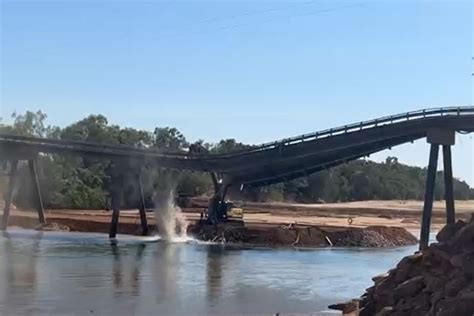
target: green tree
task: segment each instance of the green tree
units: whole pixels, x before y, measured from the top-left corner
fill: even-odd
[[[154,146],[159,149],[173,150],[177,150],[185,148],[188,144],[184,136],[178,129],[174,128],[167,127],[161,128],[157,127],[154,131]]]
[[[226,140],[222,140],[218,143],[211,147],[211,153],[222,154],[231,153],[236,151],[249,149],[252,147],[239,142],[238,142],[234,139],[224,139]]]

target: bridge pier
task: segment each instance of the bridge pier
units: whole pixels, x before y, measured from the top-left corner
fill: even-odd
[[[46,224],[46,221],[44,213],[44,208],[42,198],[41,191],[38,174],[36,160],[32,159],[28,161],[28,162],[30,173],[32,179],[32,183],[34,188],[35,202],[35,206],[37,211],[40,224]]]
[[[455,144],[455,132],[451,130],[433,129],[427,132],[427,141],[431,145],[429,162],[427,174],[426,187],[420,234],[420,242],[419,249],[422,250],[428,247],[432,212],[434,199],[434,193],[437,169],[440,145],[443,145],[443,153],[445,173],[445,187],[446,201],[447,223],[454,222],[454,205],[453,182],[452,169],[451,146]]]
[[[443,145],[443,150],[444,172],[445,190],[446,212],[446,220],[447,224],[454,223],[455,221],[455,203],[454,199],[453,178],[452,164],[451,145]]]
[[[146,208],[142,179],[140,174],[137,174],[137,179],[139,187],[140,201],[139,211],[142,230],[142,234],[143,236],[147,236],[149,232],[149,229],[147,221]]]
[[[111,197],[112,214],[111,219],[111,223],[109,233],[109,238],[115,238],[117,233],[120,213],[120,209],[122,202],[122,191],[123,179],[121,175],[112,180]]]
[[[118,192],[118,189],[117,191],[112,193],[111,201],[112,207],[112,213],[111,224],[109,234],[109,238],[115,238],[117,233],[120,212],[121,200],[121,192]]]
[[[11,163],[11,168],[9,178],[9,185],[8,190],[5,196],[5,202],[3,216],[2,224],[1,229],[6,231],[8,224],[11,206],[13,198],[13,194],[16,181],[17,177],[18,164],[18,160],[12,160]]]
[[[431,218],[433,205],[435,184],[439,151],[439,144],[431,144],[429,163],[427,176],[425,196],[424,203],[421,226],[420,239],[420,250],[424,249],[428,246],[429,240]]]

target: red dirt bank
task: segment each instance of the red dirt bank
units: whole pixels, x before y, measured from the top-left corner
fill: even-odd
[[[416,238],[403,228],[397,227],[371,226],[365,227],[348,227],[321,225],[287,224],[276,222],[266,223],[245,220],[245,226],[230,224],[221,224],[216,228],[212,226],[199,227],[195,224],[199,216],[197,210],[186,209],[186,218],[191,222],[188,232],[203,240],[229,243],[247,246],[267,246],[274,247],[283,246],[306,247],[344,246],[375,247],[400,246],[416,243]],[[57,223],[50,229],[63,229],[79,232],[93,232],[108,233],[111,213],[102,211],[53,211],[46,214],[48,223]],[[137,212],[126,212],[121,213],[118,229],[118,234],[132,234],[139,235],[141,231]],[[10,225],[26,228],[34,228],[39,227],[35,212],[16,211],[10,216]],[[156,230],[152,213],[148,213],[151,232]]]

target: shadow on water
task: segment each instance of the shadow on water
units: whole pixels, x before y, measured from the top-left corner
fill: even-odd
[[[122,248],[116,240],[110,242],[110,247],[113,258],[112,271],[112,281],[114,289],[114,296],[117,297],[132,295],[131,296],[140,296],[140,288],[141,274],[145,249],[148,245],[145,243],[140,243]],[[135,255],[131,257],[131,253],[135,253]]]
[[[220,297],[222,289],[223,267],[223,257],[225,254],[225,248],[219,245],[211,245],[208,247],[207,256],[206,274],[207,278],[207,298],[210,300],[216,300]]]
[[[37,261],[40,254],[40,244],[43,237],[43,232],[36,232],[28,237],[27,242],[16,243],[16,238],[12,237],[11,233],[4,231],[2,234],[4,241],[0,249],[1,257],[0,276],[1,274],[0,299],[0,307],[6,306],[5,311],[10,311],[8,305],[13,305],[24,304],[24,298],[35,294],[37,287]]]

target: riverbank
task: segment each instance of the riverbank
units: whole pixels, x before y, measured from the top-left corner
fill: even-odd
[[[330,246],[341,247],[386,247],[412,245],[416,243],[417,239],[405,229],[400,227],[373,226],[363,227],[317,226],[294,224],[289,225],[273,223],[268,224],[253,223],[235,224],[231,222],[220,224],[216,227],[212,226],[198,226],[194,220],[188,227],[188,234],[204,241],[219,242],[241,246],[288,247],[326,247]],[[10,217],[10,225],[25,228],[43,230],[108,233],[109,227],[110,214],[89,211],[82,214],[73,213],[69,214],[50,212],[47,216],[48,224],[43,227],[39,225],[34,213],[22,211],[15,211]],[[138,221],[129,214],[123,214],[120,219],[118,234],[141,235],[141,229]],[[150,231],[157,232],[152,216],[150,216]]]
[[[343,311],[344,315],[351,315],[356,314],[361,316],[380,315],[438,315],[442,316],[455,315],[474,315],[474,213],[470,221],[459,221],[445,226],[436,236],[437,241],[421,252],[403,258],[396,266],[385,274],[373,277],[374,285],[367,289],[360,299],[353,300],[349,302],[330,306],[331,308]]]
[[[421,202],[381,201],[308,205],[281,203],[244,203],[240,205],[245,211],[243,226],[230,223],[221,225],[217,228],[199,228],[196,224],[205,205],[205,201],[196,200],[189,208],[183,208],[183,215],[189,223],[188,232],[200,239],[210,241],[218,241],[246,246],[293,247],[316,247],[335,246],[380,247],[409,245],[416,243],[416,238],[406,231],[419,229],[419,219],[421,215]],[[112,212],[97,210],[46,210],[47,222],[55,225],[43,229],[108,233]],[[140,235],[141,231],[139,215],[136,210],[122,210],[120,216],[118,233]],[[10,225],[26,228],[36,228],[38,225],[36,212],[14,209],[10,218]],[[434,208],[433,229],[440,228],[444,219],[443,204],[438,202]],[[467,209],[471,207],[471,201],[458,204],[458,217],[468,216]],[[154,212],[147,212],[151,232],[155,231]]]

